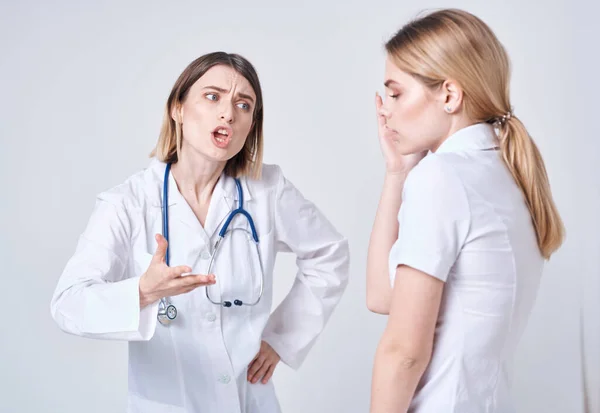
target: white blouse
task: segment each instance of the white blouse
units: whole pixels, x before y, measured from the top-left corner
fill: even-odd
[[[392,285],[397,266],[404,264],[424,272],[445,282],[443,297],[435,333],[432,359],[419,384],[409,411],[416,413],[502,413],[515,412],[510,391],[510,374],[513,355],[535,301],[544,261],[539,250],[531,217],[523,195],[500,156],[496,134],[492,126],[487,124],[476,124],[460,130],[445,140],[435,153],[430,153],[411,171],[405,183],[399,217],[399,235],[389,255],[389,268]]]

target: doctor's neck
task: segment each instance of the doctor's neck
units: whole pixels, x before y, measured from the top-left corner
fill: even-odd
[[[191,148],[182,148],[181,157],[177,162],[172,165],[171,171],[180,192],[189,203],[192,199],[199,204],[209,203],[214,189],[226,165],[226,161],[217,161],[209,159]]]

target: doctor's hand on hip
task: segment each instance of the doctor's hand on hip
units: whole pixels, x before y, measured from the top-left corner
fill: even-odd
[[[380,144],[386,165],[386,173],[389,175],[399,175],[406,176],[414,166],[418,164],[426,155],[428,151],[421,151],[414,153],[410,153],[410,143],[403,140],[399,133],[390,126],[388,120],[390,112],[385,107],[381,97],[377,92],[375,100],[378,125],[378,133]]]
[[[249,365],[247,380],[253,384],[261,380],[262,384],[266,384],[272,376],[276,366],[280,360],[280,356],[278,354],[269,344],[264,341],[261,342],[261,347],[258,353]]]
[[[146,272],[141,276],[139,284],[140,302],[140,307],[142,308],[164,297],[183,294],[191,291],[198,287],[215,284],[216,280],[214,275],[190,275],[182,276],[182,274],[189,273],[193,270],[187,266],[181,266],[171,267],[167,266],[165,258],[167,250],[168,243],[162,235],[158,234],[155,237],[158,244],[156,251]]]

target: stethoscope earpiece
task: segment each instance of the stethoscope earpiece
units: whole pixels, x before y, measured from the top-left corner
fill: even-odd
[[[237,299],[235,300],[234,300],[233,304],[237,306],[241,306],[244,304],[241,300]],[[224,301],[222,304],[223,306],[228,308],[232,306],[232,303],[229,301]]]

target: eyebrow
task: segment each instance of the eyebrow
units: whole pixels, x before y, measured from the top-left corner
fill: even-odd
[[[385,87],[389,88],[391,84],[399,85],[398,82],[395,81],[391,79],[388,79],[384,84]]]
[[[212,89],[217,91],[221,93],[228,93],[228,90],[215,86],[206,86],[202,89]],[[238,96],[245,99],[249,100],[253,103],[254,103],[254,99],[250,95],[243,93],[238,93]]]

